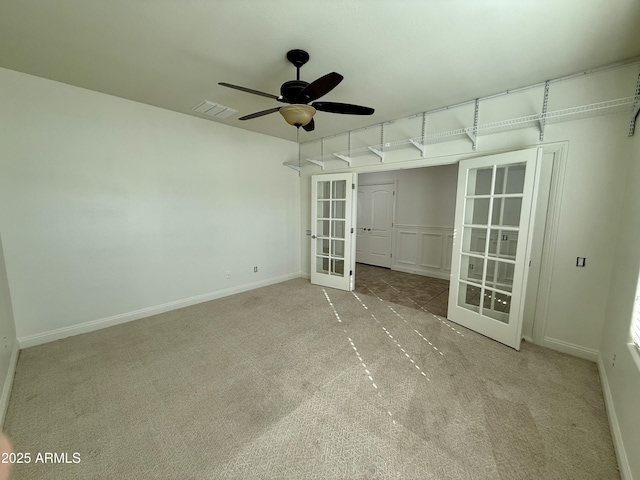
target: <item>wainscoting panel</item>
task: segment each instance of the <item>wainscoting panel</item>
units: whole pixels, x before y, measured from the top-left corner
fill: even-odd
[[[439,270],[442,268],[443,246],[443,239],[444,235],[441,233],[420,233],[421,241],[420,256],[421,262],[418,264],[422,267]]]
[[[396,250],[393,256],[394,260],[391,264],[404,265],[408,267],[414,266],[417,264],[418,254],[418,231],[411,231],[401,230],[394,226],[394,231]]]
[[[453,228],[434,226],[395,224],[394,229],[394,248],[391,268],[395,270],[446,279],[450,278],[451,261],[453,238]]]

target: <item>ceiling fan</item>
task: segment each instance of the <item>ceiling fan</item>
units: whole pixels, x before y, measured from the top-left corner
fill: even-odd
[[[296,80],[287,81],[281,85],[279,96],[219,81],[219,85],[270,98],[289,105],[267,109],[240,117],[239,120],[247,120],[278,112],[283,116],[288,123],[309,132],[314,130],[315,124],[313,117],[318,110],[331,113],[355,115],[372,115],[375,109],[358,105],[332,102],[315,101],[331,91],[343,80],[343,76],[335,72],[325,75],[310,83],[300,80],[300,68],[307,63],[310,57],[306,50],[294,49],[287,52],[287,58],[296,68]]]

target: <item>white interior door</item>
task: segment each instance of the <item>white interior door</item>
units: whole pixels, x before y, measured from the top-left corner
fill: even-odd
[[[356,236],[356,261],[367,264],[389,268],[391,264],[391,248],[394,194],[395,184],[384,184],[380,185],[358,186],[358,208]]]
[[[520,348],[526,276],[528,266],[530,221],[537,162],[543,151],[536,148],[461,161],[459,167],[451,279],[448,312],[448,318],[453,321],[516,349]]]
[[[312,176],[312,192],[311,203],[312,207],[311,280],[313,284],[350,291],[354,288],[355,280],[354,276],[355,262],[354,223],[356,203],[356,193],[357,174],[353,173],[339,174],[317,175]]]

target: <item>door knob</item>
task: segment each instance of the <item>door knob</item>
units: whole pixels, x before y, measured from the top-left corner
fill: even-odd
[[[312,239],[316,239],[317,237],[314,235],[311,236]]]

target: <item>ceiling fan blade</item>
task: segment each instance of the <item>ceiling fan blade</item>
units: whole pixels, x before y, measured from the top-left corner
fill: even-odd
[[[276,112],[280,110],[280,107],[275,107],[273,108],[249,114],[239,118],[239,120],[247,120],[259,117]]]
[[[281,98],[278,96],[263,92],[251,89],[244,87],[231,84],[222,82],[218,82],[219,85],[253,94],[277,100]]]
[[[299,93],[300,103],[307,103],[315,100],[325,95],[333,89],[343,80],[343,76],[335,72],[332,72],[321,77],[309,84]]]
[[[314,102],[311,106],[315,108],[316,110],[325,112],[341,114],[358,115],[372,115],[375,111],[373,108],[350,104],[331,102]]]
[[[302,127],[305,131],[310,132],[314,130],[315,128],[315,123],[313,117],[310,122]]]

